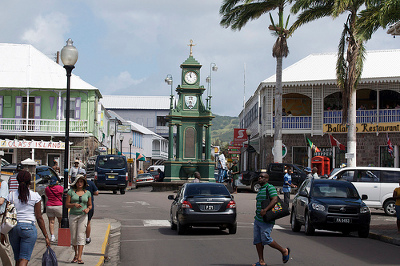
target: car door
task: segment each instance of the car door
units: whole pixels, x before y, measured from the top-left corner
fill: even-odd
[[[361,195],[367,195],[368,199],[364,201],[369,207],[382,207],[380,202],[381,186],[380,180],[379,171],[375,170],[365,169],[357,169],[354,178],[352,182],[357,189],[358,193]]]
[[[296,213],[297,219],[303,222],[304,224],[305,218],[305,212],[308,205],[309,200],[308,198],[310,194],[311,180],[306,180],[302,185],[299,190],[296,202]]]
[[[183,189],[183,186],[177,193],[171,205],[171,215],[172,215],[174,220],[176,219],[179,209],[179,205],[181,201]]]
[[[270,168],[269,179],[269,183],[275,186],[282,186],[283,184],[284,169],[284,165],[282,164],[271,164]]]

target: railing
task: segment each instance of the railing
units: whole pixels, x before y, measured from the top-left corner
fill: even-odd
[[[159,150],[154,150],[153,148],[152,153],[152,158],[155,159],[167,159],[168,157],[168,152],[166,152]]]
[[[379,123],[391,123],[400,122],[400,109],[383,109],[379,110],[379,114],[377,117],[377,110],[357,110],[356,113],[357,118],[356,119],[356,123],[376,123],[378,118]],[[342,124],[342,111],[324,111],[324,115],[323,124]]]
[[[45,132],[60,133],[65,132],[65,120],[43,119],[28,119],[4,118],[0,118],[0,131],[19,132]],[[87,120],[70,120],[69,125],[69,131],[73,133],[87,133],[88,128],[88,124]]]
[[[312,117],[310,116],[283,116],[282,119],[282,129],[311,129],[312,127]],[[275,116],[273,119],[273,128],[275,128]]]

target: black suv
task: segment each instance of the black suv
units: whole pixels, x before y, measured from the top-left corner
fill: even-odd
[[[95,173],[94,182],[99,190],[112,190],[115,195],[119,190],[121,194],[125,194],[125,190],[127,186],[128,178],[128,170],[126,157],[122,155],[100,155],[96,157],[95,169]]]
[[[307,177],[307,175],[302,166],[293,164],[285,163],[270,163],[267,168],[267,172],[269,176],[269,183],[275,186],[283,186],[284,178],[285,173],[286,175],[285,169],[292,168],[293,172],[291,176],[292,180],[292,183],[295,185],[300,186]]]

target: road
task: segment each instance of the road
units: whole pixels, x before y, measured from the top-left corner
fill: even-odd
[[[110,192],[100,192],[99,196],[95,198],[95,217],[99,218],[104,217],[113,218],[121,221],[121,265],[164,265],[169,266],[194,265],[233,266],[250,265],[257,261],[257,254],[252,243],[252,225],[255,208],[255,194],[245,192],[234,195],[237,203],[238,217],[238,230],[236,235],[229,235],[227,230],[221,231],[217,229],[199,228],[192,229],[187,235],[179,235],[169,227],[169,209],[171,202],[166,197],[173,192],[151,192],[149,186],[135,190],[129,191],[124,195],[115,195]],[[291,232],[288,216],[276,222],[272,237],[283,246],[289,246],[291,250],[291,260],[286,265],[399,265],[400,257],[400,247],[371,239],[362,239],[353,234],[346,236],[336,232],[319,231],[313,236],[305,236],[303,227],[300,233]],[[264,252],[268,265],[282,265],[281,254],[277,251],[267,247]],[[380,211],[373,211],[373,223],[395,223],[395,218],[386,216]]]

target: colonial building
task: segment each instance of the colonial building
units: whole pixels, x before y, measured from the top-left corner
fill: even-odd
[[[337,85],[336,78],[336,52],[325,54],[312,54],[283,70],[282,80],[283,90],[283,108],[286,116],[282,117],[282,125],[284,152],[283,162],[299,164],[305,166],[311,166],[311,159],[315,156],[327,156],[330,160],[331,168],[337,167],[346,162],[346,150],[341,150],[337,147],[331,147],[330,134],[341,143],[347,146],[347,130],[346,123],[342,124],[342,95]],[[357,105],[357,142],[356,161],[357,165],[364,166],[368,165],[397,167],[399,165],[398,146],[400,142],[400,74],[399,70],[400,50],[386,50],[384,51],[369,51],[366,55],[362,77],[358,85],[356,93]],[[248,150],[251,158],[249,165],[243,164],[242,169],[258,170],[265,167],[268,163],[273,162],[274,122],[274,98],[276,78],[275,75],[261,82],[252,96],[246,103],[245,107],[239,115],[241,128],[251,129],[250,145],[255,149],[244,149],[241,162],[247,162]],[[306,141],[307,137],[322,151],[318,153],[312,152]],[[394,157],[388,153],[387,144],[388,136],[394,146]]]

